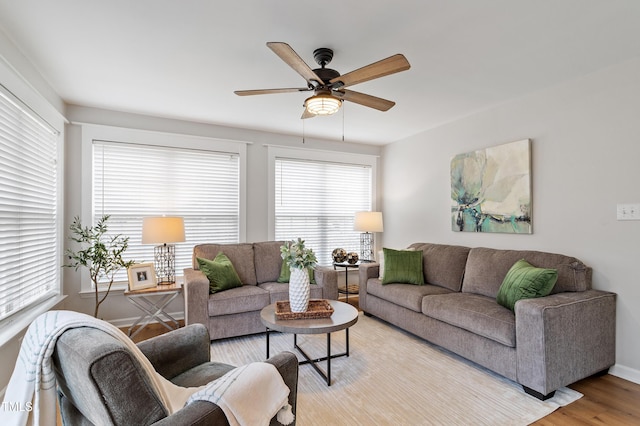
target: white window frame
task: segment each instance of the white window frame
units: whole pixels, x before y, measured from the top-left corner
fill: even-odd
[[[313,161],[339,163],[350,165],[356,165],[367,166],[371,168],[371,211],[377,211],[377,171],[379,156],[373,155],[343,152],[304,148],[290,147],[275,145],[264,145],[268,151],[268,236],[269,240],[275,240],[275,183],[276,179],[275,172],[276,167],[275,164],[277,158],[286,158]]]
[[[82,209],[80,217],[83,224],[93,224],[93,141],[103,141],[171,147],[225,152],[237,154],[239,159],[239,242],[246,242],[246,158],[247,146],[251,142],[227,140],[207,137],[155,131],[126,128],[86,123],[80,123],[82,128],[82,146],[81,150],[82,162]],[[93,285],[85,268],[82,268],[81,287],[80,293],[83,298],[91,297],[94,293]],[[121,292],[127,288],[127,282],[116,282],[112,287],[112,292]]]
[[[0,84],[23,104],[26,108],[39,117],[57,132],[57,188],[58,194],[56,207],[58,216],[56,225],[57,243],[54,248],[58,262],[58,270],[55,296],[35,303],[28,307],[0,321],[0,347],[19,335],[36,317],[52,308],[61,302],[64,298],[63,294],[62,275],[64,236],[64,165],[64,125],[66,120],[60,112],[29,84],[25,79],[18,75],[14,68],[0,56]]]

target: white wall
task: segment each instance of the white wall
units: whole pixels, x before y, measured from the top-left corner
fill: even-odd
[[[78,106],[67,105],[67,118],[72,122],[67,128],[65,168],[66,173],[65,202],[65,229],[67,229],[74,216],[80,215],[83,200],[81,189],[82,175],[80,154],[82,141],[82,127],[76,123],[88,123],[216,138],[251,142],[247,147],[247,204],[246,241],[251,242],[268,240],[268,178],[267,149],[265,145],[277,145],[374,155],[380,155],[382,148],[378,146],[335,141],[317,140],[306,138],[303,145],[301,136],[282,135],[200,123],[189,122]],[[100,308],[100,316],[119,325],[130,323],[139,313],[124,297],[121,291],[112,293]],[[64,289],[67,296],[65,308],[92,314],[94,304],[93,299],[79,296],[80,284],[80,274],[70,269],[64,269]],[[183,312],[183,300],[180,296],[168,308],[168,312],[176,313],[180,318]]]
[[[429,242],[500,248],[544,250],[575,256],[593,268],[595,288],[617,292],[617,363],[612,373],[640,383],[640,281],[637,266],[640,261],[640,221],[616,221],[616,203],[640,203],[640,58],[490,109],[386,146],[383,152],[383,207],[385,223],[384,246],[403,247],[413,242]],[[532,139],[533,235],[456,233],[450,229],[450,159],[457,154],[526,138]]]

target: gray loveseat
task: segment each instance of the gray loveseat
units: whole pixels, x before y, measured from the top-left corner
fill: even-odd
[[[277,301],[288,300],[288,284],[276,282],[280,275],[283,260],[280,256],[281,241],[231,244],[204,244],[195,246],[193,252],[193,267],[184,270],[185,324],[202,323],[208,328],[212,340],[263,332],[265,328],[260,319],[260,312],[264,307]],[[209,295],[209,279],[199,270],[196,258],[214,259],[219,252],[223,252],[231,261],[243,284],[244,285]],[[314,271],[315,284],[311,285],[310,298],[315,299],[338,299],[337,278],[337,272],[330,268],[316,267]]]
[[[615,362],[616,294],[591,289],[591,269],[575,258],[558,254],[530,251],[503,250],[432,244],[416,243],[409,247],[423,252],[423,271],[426,285],[396,284],[382,285],[379,275],[379,264],[363,264],[359,270],[359,304],[364,313],[378,317],[521,384],[526,392],[541,399],[551,397],[557,389],[594,374],[606,372]],[[550,295],[538,298],[521,300],[515,304],[515,312],[498,304],[495,299],[500,286],[511,265],[523,258],[536,267],[558,269],[558,279]]]

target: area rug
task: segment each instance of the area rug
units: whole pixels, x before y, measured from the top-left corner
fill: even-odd
[[[552,399],[542,402],[524,393],[520,385],[377,319],[366,317],[361,314],[358,321],[350,330],[350,357],[335,358],[331,363],[332,383],[329,387],[310,365],[300,365],[298,390],[297,425],[492,425],[527,425],[580,398],[580,393],[567,388],[560,389]],[[234,365],[265,360],[265,335],[246,336],[212,342],[212,359]],[[298,344],[314,358],[326,355],[326,335],[298,335]],[[271,354],[286,350],[294,352],[292,334],[271,333]],[[333,333],[331,338],[332,354],[345,350],[345,331]],[[324,361],[320,367],[326,368]]]

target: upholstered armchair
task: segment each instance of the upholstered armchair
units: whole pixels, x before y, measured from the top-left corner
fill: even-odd
[[[221,407],[206,401],[197,401],[168,416],[160,400],[142,373],[142,367],[128,349],[120,342],[103,331],[93,328],[74,328],[63,333],[57,342],[53,357],[62,422],[67,425],[229,425]],[[210,340],[207,328],[200,324],[194,324],[139,343],[139,347],[159,373],[176,384],[185,387],[203,385],[223,375],[235,367],[210,361]],[[298,362],[296,356],[288,352],[283,352],[267,360],[277,368],[290,390],[289,401],[295,414],[297,396]],[[275,418],[271,420],[271,426],[280,425]]]

